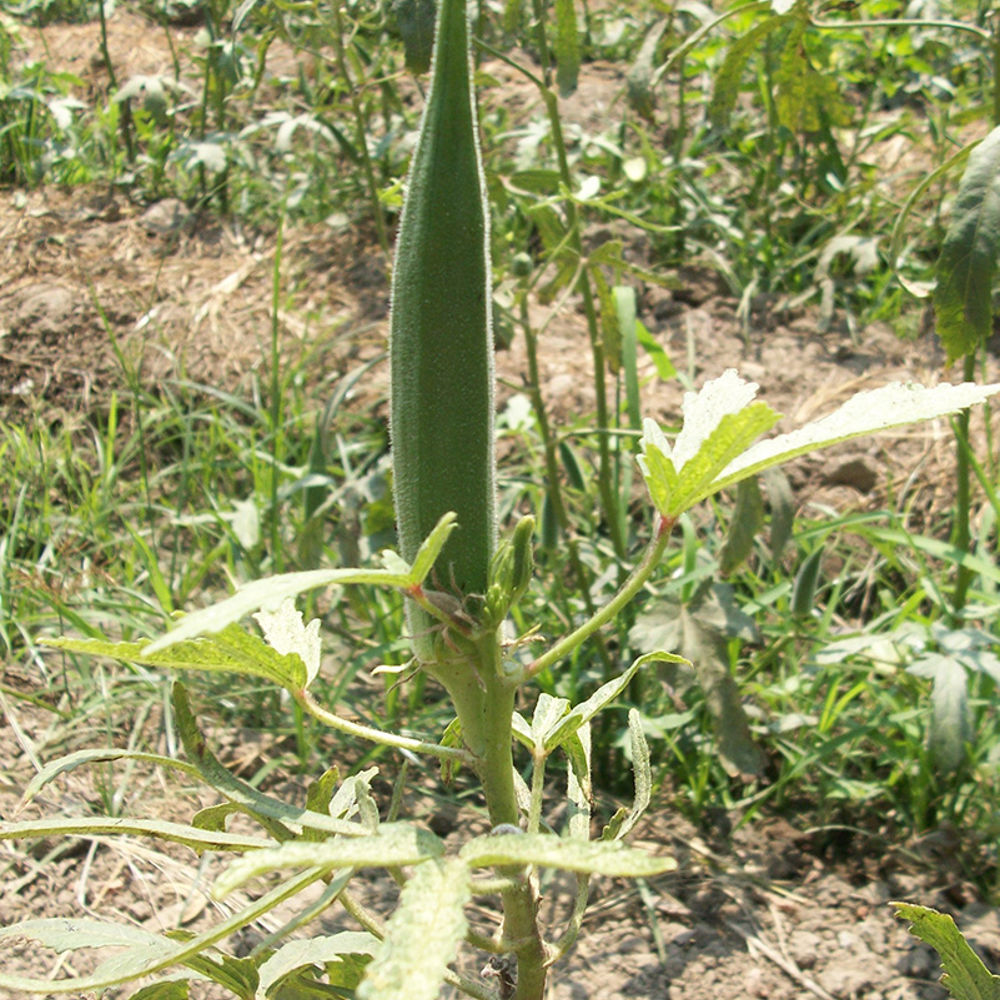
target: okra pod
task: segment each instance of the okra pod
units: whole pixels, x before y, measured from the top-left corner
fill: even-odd
[[[431,84],[412,161],[399,231],[393,275],[390,332],[391,384],[391,432],[395,501],[401,554],[408,562],[444,512],[455,511],[459,524],[436,563],[434,586],[464,599],[486,594],[496,535],[492,330],[487,201],[480,154],[465,0],[441,0],[436,28]],[[412,610],[410,626],[418,640],[421,628],[419,612]]]

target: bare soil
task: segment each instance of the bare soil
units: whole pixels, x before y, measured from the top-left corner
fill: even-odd
[[[897,898],[937,905],[952,912],[992,965],[1000,966],[1000,921],[963,876],[949,830],[909,844],[886,843],[873,834],[845,832],[834,851],[828,831],[810,831],[806,820],[775,819],[716,835],[692,828],[661,801],[641,828],[638,843],[677,856],[680,873],[652,881],[645,890],[598,879],[579,945],[553,976],[553,1000],[597,1000],[731,997],[938,1000],[936,958],[894,921],[886,901]],[[184,377],[237,393],[265,363],[271,331],[274,237],[194,213],[177,201],[137,205],[121,192],[44,190],[0,193],[0,420],[74,420],[106,405],[110,390]],[[943,359],[930,336],[905,343],[886,327],[869,327],[854,342],[839,328],[820,336],[814,315],[761,302],[746,322],[711,274],[692,270],[677,291],[640,288],[642,320],[679,365],[690,356],[697,384],[731,366],[761,383],[763,396],[796,423],[825,412],[854,392],[895,379],[938,381]],[[103,914],[157,929],[202,927],[214,914],[203,893],[212,872],[190,853],[137,842],[0,843],[0,920],[6,925],[29,916]],[[367,236],[318,227],[292,229],[285,237],[279,322],[283,356],[292,363],[308,354],[323,385],[385,348],[387,263]],[[940,422],[801,462],[792,473],[800,504],[823,503],[839,510],[878,507],[889,492],[916,517],[931,517],[951,504],[954,451],[947,423]],[[10,820],[38,761],[105,740],[104,728],[53,729],[52,715],[7,696],[0,738],[0,818]],[[592,412],[591,364],[583,318],[570,307],[552,318],[542,340],[542,389],[557,419]],[[121,807],[136,814],[186,821],[197,807],[172,778],[139,770]],[[88,814],[103,808],[101,769],[62,778],[20,816]],[[124,74],[163,70],[165,53],[135,17],[122,12],[112,20],[112,53]],[[96,25],[46,28],[46,51],[77,72],[95,73]],[[421,781],[410,794],[409,811],[454,837],[481,822],[475,809],[442,808]],[[568,114],[599,116],[622,82],[600,66],[585,81]],[[666,420],[679,415],[680,388],[657,382],[649,363],[643,365],[645,412]],[[499,353],[500,406],[525,383],[523,345]],[[360,387],[356,405],[380,405],[386,384],[383,365]],[[4,665],[4,685],[34,691],[38,681],[13,663]],[[42,974],[38,954],[28,949],[5,961],[6,969]],[[228,756],[273,752],[254,734],[243,734]],[[571,897],[557,879],[546,891],[552,913],[565,915]],[[388,883],[372,878],[369,891],[376,903],[392,897]],[[287,768],[271,776],[289,793],[301,792]],[[513,79],[511,99],[529,105],[530,97]],[[152,720],[150,742],[163,739]]]

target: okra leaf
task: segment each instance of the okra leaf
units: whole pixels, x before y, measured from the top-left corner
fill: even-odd
[[[997,127],[972,151],[954,203],[952,219],[947,231],[936,267],[937,283],[934,292],[934,303],[937,316],[937,332],[947,353],[948,364],[972,351],[992,333],[992,286],[1000,240],[1000,127]]]
[[[358,1000],[437,1000],[448,964],[452,961],[468,928],[463,909],[471,897],[467,866],[460,861],[453,859],[445,862],[435,860],[419,866],[402,890],[399,903],[386,927],[386,934],[357,991]]]
[[[565,838],[547,834],[497,834],[477,837],[462,848],[459,855],[470,867],[510,866],[529,865],[617,877],[648,877],[676,869],[676,861],[672,858],[652,855],[642,851],[626,847],[619,842],[588,841],[574,838]]]
[[[13,840],[63,836],[95,837],[102,836],[145,836],[181,844],[199,852],[208,850],[229,852],[256,851],[272,845],[272,840],[241,834],[210,830],[167,821],[135,819],[128,817],[55,817],[46,819],[0,823],[0,840]]]
[[[169,979],[150,984],[141,988],[131,995],[130,1000],[189,1000],[189,977],[181,979]]]
[[[231,624],[211,636],[172,642],[166,650],[162,641],[112,642],[96,639],[55,638],[43,640],[46,646],[94,656],[101,656],[120,661],[170,670],[190,670],[214,673],[230,673],[260,677],[293,692],[301,691],[308,681],[307,669],[298,653],[280,653],[257,636],[247,632],[240,626]]]
[[[243,812],[253,817],[278,840],[288,839],[290,835],[287,824],[291,823],[303,828],[348,836],[360,836],[366,832],[362,826],[327,814],[296,806],[265,794],[230,772],[215,758],[197,725],[197,721],[189,705],[183,684],[175,683],[172,692],[172,701],[177,728],[186,753],[204,780]]]
[[[514,737],[529,749],[534,750],[535,744],[532,727],[519,712],[515,712],[512,717],[512,729]]]
[[[910,933],[935,949],[938,953],[945,971],[941,981],[950,994],[958,1000],[1000,1000],[1000,977],[991,974],[967,942],[950,916],[927,907],[900,902],[892,902],[896,915],[910,923]]]
[[[642,727],[640,714],[636,708],[630,708],[628,718],[631,756],[632,760],[635,786],[635,792],[632,807],[622,821],[613,839],[618,840],[622,839],[629,834],[650,804],[652,789],[652,780],[649,750]]]
[[[236,860],[216,879],[212,889],[216,897],[221,899],[255,876],[277,870],[300,869],[315,869],[328,871],[338,868],[412,866],[443,855],[443,843],[431,833],[408,824],[382,824],[376,834],[360,837],[339,837],[316,843],[298,841],[285,843],[277,847],[255,851]]]
[[[683,657],[675,654],[660,651],[653,651],[638,657],[623,673],[604,684],[587,699],[574,707],[569,713],[557,720],[544,737],[545,748],[550,751],[560,745],[622,692],[640,667],[650,662],[664,662],[685,663],[689,662]]]
[[[90,748],[74,752],[46,763],[25,787],[18,807],[18,811],[33,799],[43,787],[60,775],[93,763],[107,763],[119,760],[136,761],[179,770],[191,776],[197,776],[197,769],[191,764],[171,757],[140,751],[110,748]]]
[[[591,811],[592,788],[591,777],[591,737],[589,724],[583,724],[570,738],[563,742],[562,747],[567,756],[570,765],[567,772],[567,798],[569,805],[569,813],[567,828],[568,836],[589,839]]]
[[[393,553],[384,554],[385,568],[315,570],[276,575],[245,584],[233,595],[217,603],[186,615],[164,635],[143,647],[143,654],[147,658],[181,642],[209,633],[219,632],[252,612],[279,608],[284,601],[306,591],[333,585],[366,584],[409,590],[423,583],[449,536],[456,526],[456,515],[450,512],[443,515],[418,550],[411,567]],[[56,645],[67,640],[57,640],[47,644]]]
[[[347,956],[372,956],[379,945],[379,940],[369,933],[345,931],[331,936],[318,936],[287,941],[265,961],[258,968],[259,981],[254,1000],[267,1000],[267,990],[295,970],[304,966],[324,966],[328,963],[340,962]],[[356,984],[340,983],[353,988]]]
[[[943,384],[930,388],[917,384],[891,383],[880,388],[856,394],[834,412],[795,431],[750,445],[750,441],[780,418],[765,404],[752,402],[758,386],[743,381],[732,368],[717,379],[709,381],[698,394],[686,392],[683,405],[684,422],[672,448],[655,422],[645,420],[640,463],[652,500],[662,516],[672,521],[699,501],[750,476],[804,454],[857,437],[948,414],[981,403],[1000,390],[1000,383],[981,386],[970,382],[957,385]]]
[[[26,939],[59,950],[75,950],[97,947],[114,947],[124,949],[91,974],[64,979],[34,978],[0,972],[0,989],[21,990],[48,995],[97,991],[176,965],[194,963],[207,948],[253,922],[318,880],[319,872],[310,870],[288,880],[202,933],[179,940],[165,938],[122,923],[71,917],[48,918],[24,921],[0,928],[0,943],[7,939]]]
[[[557,727],[570,710],[570,703],[566,698],[554,697],[543,692],[539,694],[531,724],[531,735],[533,743],[537,746],[545,744],[548,734]]]

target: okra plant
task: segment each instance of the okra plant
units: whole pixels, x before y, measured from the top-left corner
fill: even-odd
[[[501,540],[496,527],[488,217],[479,150],[465,0],[442,0],[438,13],[430,90],[413,159],[395,260],[391,325],[391,428],[400,552],[384,552],[378,567],[320,569],[280,575],[250,583],[223,601],[184,617],[154,641],[50,640],[50,646],[169,670],[237,672],[278,685],[314,720],[350,737],[437,762],[448,771],[467,767],[479,781],[491,829],[453,849],[422,826],[398,820],[396,794],[383,817],[371,791],[375,767],[345,778],[333,768],[312,780],[301,803],[281,801],[232,775],[214,756],[182,683],[175,683],[171,708],[186,760],[131,750],[81,751],[45,766],[25,790],[25,801],[62,773],[97,761],[140,760],[206,783],[223,799],[184,824],[152,819],[56,818],[0,823],[0,837],[144,835],[223,857],[211,891],[230,906],[221,922],[198,932],[155,933],[86,916],[30,920],[0,930],[0,947],[27,940],[60,952],[109,946],[115,953],[90,971],[57,979],[0,972],[0,988],[53,995],[98,990],[152,976],[134,997],[184,999],[196,980],[212,980],[243,1000],[287,1000],[336,996],[375,1000],[435,1000],[444,981],[481,1000],[543,1000],[549,973],[579,936],[592,875],[649,877],[672,869],[674,861],[623,845],[651,799],[649,758],[638,711],[628,713],[636,797],[591,838],[590,722],[650,660],[681,660],[669,650],[642,655],[579,704],[541,693],[528,719],[515,709],[541,671],[555,669],[638,596],[661,562],[679,516],[709,496],[796,455],[859,435],[956,411],[1000,391],[1000,385],[919,386],[896,384],[857,396],[832,415],[796,431],[754,444],[780,417],[732,370],[684,397],[682,429],[672,444],[653,421],[645,421],[638,463],[652,502],[654,522],[646,551],[609,602],[563,637],[507,636],[508,613],[531,584],[533,519],[527,515]],[[438,740],[372,728],[342,716],[310,692],[321,665],[319,622],[305,624],[293,601],[305,591],[357,584],[395,588],[405,596],[414,668],[441,683],[457,718]],[[560,868],[576,875],[575,903],[563,927],[540,925],[538,869]],[[360,868],[384,868],[402,887],[392,914],[374,913],[358,901],[350,882]],[[243,958],[224,952],[222,941],[282,905],[286,921]],[[568,761],[562,829],[552,829],[545,799],[547,763],[558,752]],[[493,935],[469,922],[466,904],[480,895],[497,898],[503,922]],[[338,903],[357,921],[358,930],[323,935],[309,923]],[[455,966],[463,943],[490,955],[484,976],[470,976]],[[532,767],[526,778],[514,767],[514,742],[525,746]],[[243,888],[260,876],[268,877],[264,893],[250,896]],[[252,612],[263,636],[239,623]]]

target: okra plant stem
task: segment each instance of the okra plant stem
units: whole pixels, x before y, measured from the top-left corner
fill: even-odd
[[[522,680],[528,680],[570,654],[599,629],[610,621],[636,597],[658,566],[668,545],[674,521],[661,518],[655,535],[641,561],[625,581],[611,600],[592,617],[575,630],[556,643],[545,653],[532,662],[525,671]]]

